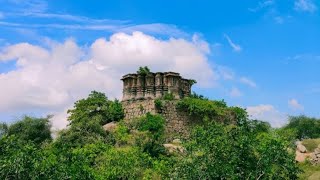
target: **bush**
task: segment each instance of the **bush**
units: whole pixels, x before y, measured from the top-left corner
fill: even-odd
[[[158,157],[159,155],[164,153],[164,148],[162,144],[163,144],[164,140],[163,138],[165,126],[165,121],[163,117],[159,115],[153,115],[149,113],[146,114],[146,115],[138,119],[137,128],[138,130],[143,132],[147,132],[148,140],[142,144],[142,149],[153,157]]]
[[[201,119],[208,118],[208,119],[226,123],[231,122],[235,120],[246,119],[247,115],[245,110],[237,107],[228,107],[224,101],[215,101],[203,99],[187,97],[180,100],[177,104],[177,108],[181,110],[189,113],[189,115],[201,120]]]
[[[174,95],[171,93],[165,93],[163,97],[164,100],[166,100],[170,101],[175,99]]]
[[[161,110],[163,106],[163,104],[161,100],[160,99],[156,99],[154,100],[155,106],[158,110]]]
[[[150,162],[149,161],[148,155],[142,152],[138,148],[126,147],[124,148],[110,148],[99,157],[97,158],[96,162],[95,175],[96,173],[95,179],[141,179],[145,170]]]

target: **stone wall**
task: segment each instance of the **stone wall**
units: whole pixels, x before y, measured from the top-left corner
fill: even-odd
[[[184,138],[188,137],[190,132],[190,127],[197,121],[189,116],[187,112],[180,111],[176,107],[178,100],[174,100],[168,101],[163,100],[163,105],[161,109],[157,109],[155,106],[154,100],[148,100],[123,101],[122,104],[125,114],[125,120],[129,121],[137,117],[140,117],[149,112],[153,114],[159,113],[165,118],[166,122],[165,130],[166,138],[169,141],[176,138]]]

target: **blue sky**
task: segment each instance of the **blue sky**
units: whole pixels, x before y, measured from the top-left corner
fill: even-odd
[[[122,0],[114,1],[93,0],[89,2],[84,0],[0,0],[0,82],[1,88],[0,121],[10,122],[22,114],[43,115],[51,112],[56,115],[54,125],[64,124],[61,119],[65,119],[65,110],[72,107],[72,102],[87,95],[93,88],[105,92],[111,98],[121,96],[121,84],[117,81],[123,73],[134,70],[140,65],[147,65],[156,70],[176,70],[188,77],[195,77],[199,83],[194,87],[195,91],[213,99],[225,99],[228,104],[246,107],[252,117],[268,121],[274,126],[280,126],[286,123],[287,115],[304,114],[320,118],[318,107],[320,96],[320,79],[318,67],[320,66],[320,0],[274,0],[220,1],[210,0],[196,1],[192,0],[186,1],[128,1]]]

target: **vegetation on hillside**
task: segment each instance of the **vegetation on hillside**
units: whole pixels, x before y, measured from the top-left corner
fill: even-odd
[[[294,152],[289,150],[290,140],[281,134],[287,135],[288,128],[283,128],[282,134],[272,129],[269,124],[256,120],[249,120],[245,110],[237,107],[230,107],[223,101],[212,101],[197,94],[180,100],[177,107],[188,112],[192,115],[197,117],[202,121],[192,129],[191,136],[183,142],[185,153],[171,154],[166,151],[163,145],[165,141],[165,121],[161,115],[153,115],[149,113],[142,117],[129,122],[122,120],[124,116],[120,102],[108,100],[105,94],[93,91],[89,96],[76,102],[73,109],[68,111],[70,124],[68,128],[60,132],[53,141],[49,132],[50,126],[49,117],[43,118],[26,117],[10,125],[0,124],[0,179],[297,179],[300,171],[294,159]],[[112,121],[118,122],[114,131],[108,132],[103,129],[102,125]],[[306,136],[311,137],[309,134],[302,133],[294,137]],[[161,106],[160,100],[158,106]]]

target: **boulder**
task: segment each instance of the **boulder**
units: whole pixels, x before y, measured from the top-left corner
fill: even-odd
[[[295,160],[298,162],[304,162],[306,158],[305,154],[298,151],[296,151],[296,155]]]
[[[297,144],[297,150],[302,153],[306,153],[307,151],[306,147],[305,146],[301,144]]]
[[[111,122],[109,123],[108,123],[103,126],[104,130],[109,132],[113,132],[117,126],[117,123],[115,122]]]
[[[185,150],[182,146],[173,144],[163,144],[163,145],[165,148],[170,154],[175,153],[183,153]]]

